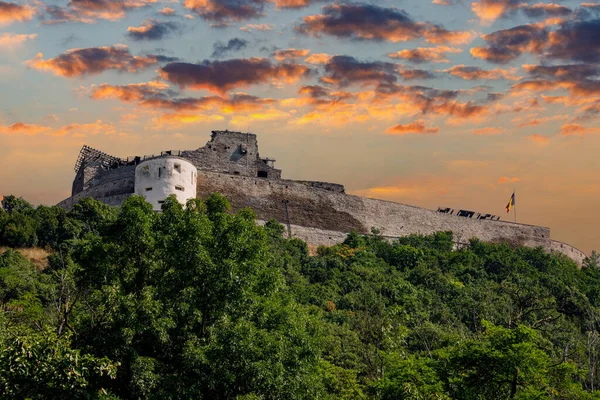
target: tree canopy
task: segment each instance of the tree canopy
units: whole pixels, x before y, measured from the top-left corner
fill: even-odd
[[[307,244],[296,238],[285,238],[283,226],[272,220],[260,227],[249,208],[232,214],[227,199],[216,193],[204,200],[190,200],[185,207],[169,196],[159,214],[140,196],[131,196],[118,209],[84,198],[68,212],[57,207],[34,206],[15,196],[4,197],[0,214],[0,292],[0,398],[47,399],[393,399],[600,399],[598,371],[600,359],[600,274],[595,253],[580,270],[569,258],[537,248],[512,247],[508,244],[489,244],[473,239],[465,246],[456,249],[450,231],[427,236],[413,235],[390,241],[375,231],[370,235],[349,234],[344,243],[310,252]],[[47,267],[40,269],[17,250],[33,246],[44,246],[50,253]]]

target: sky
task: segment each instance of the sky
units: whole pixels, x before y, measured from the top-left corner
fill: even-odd
[[[199,148],[209,140],[211,129],[249,131],[258,134],[261,155],[276,158],[285,178],[328,181],[344,184],[348,193],[430,208],[448,207],[498,215],[512,222],[515,216],[504,209],[514,189],[518,222],[551,227],[551,236],[589,253],[600,248],[600,5],[594,2],[558,0],[554,3],[523,0],[382,0],[366,2],[314,0],[87,0],[15,2],[0,0],[0,194],[21,196],[35,204],[54,204],[70,195],[75,160],[83,143],[120,157]]]

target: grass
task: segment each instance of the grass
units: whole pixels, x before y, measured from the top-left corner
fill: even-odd
[[[48,265],[48,260],[49,252],[41,248],[35,247],[33,248],[22,248],[14,249],[22,255],[29,260],[40,270],[45,269]],[[6,247],[0,247],[0,254],[4,253],[8,248]]]

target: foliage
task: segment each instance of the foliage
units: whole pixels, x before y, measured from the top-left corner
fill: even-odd
[[[157,214],[142,197],[132,196],[119,208],[108,207],[92,199],[83,199],[68,212],[56,207],[34,206],[11,195],[4,198],[0,215],[0,244],[12,248],[42,245],[50,252],[46,268],[39,269],[11,248],[0,256],[0,397],[24,398],[221,399],[549,399],[598,399],[600,355],[600,272],[593,254],[580,271],[568,258],[535,249],[485,243],[475,239],[456,250],[451,232],[408,236],[390,242],[375,230],[368,236],[353,231],[342,244],[320,248],[313,257],[304,241],[288,237],[284,226],[272,220],[259,227],[251,210],[232,211],[227,199],[216,193],[205,200],[193,199],[184,207],[170,196]]]

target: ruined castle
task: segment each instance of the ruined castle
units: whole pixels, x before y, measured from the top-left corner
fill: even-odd
[[[164,151],[159,154],[133,157],[122,159],[86,146],[82,148],[75,166],[76,175],[72,187],[72,196],[57,204],[68,209],[81,198],[91,197],[110,205],[120,205],[129,195],[138,194],[144,196],[158,211],[166,196],[174,194],[181,203],[192,197],[205,197],[214,192],[219,192],[228,197],[234,211],[251,206],[260,222],[274,219],[287,226],[288,234],[302,239],[312,245],[330,245],[343,241],[347,233],[354,231],[368,234],[373,227],[386,237],[393,238],[411,234],[428,234],[440,231],[452,231],[457,244],[466,243],[473,237],[490,242],[508,242],[532,247],[541,246],[546,250],[563,253],[581,265],[585,254],[572,246],[550,239],[550,228],[502,221],[494,216],[477,214],[466,210],[455,211],[448,209],[431,210],[388,201],[347,195],[343,185],[323,182],[281,179],[281,170],[274,168],[275,160],[259,156],[256,134],[226,131],[213,131],[210,141],[200,149],[185,151]]]

